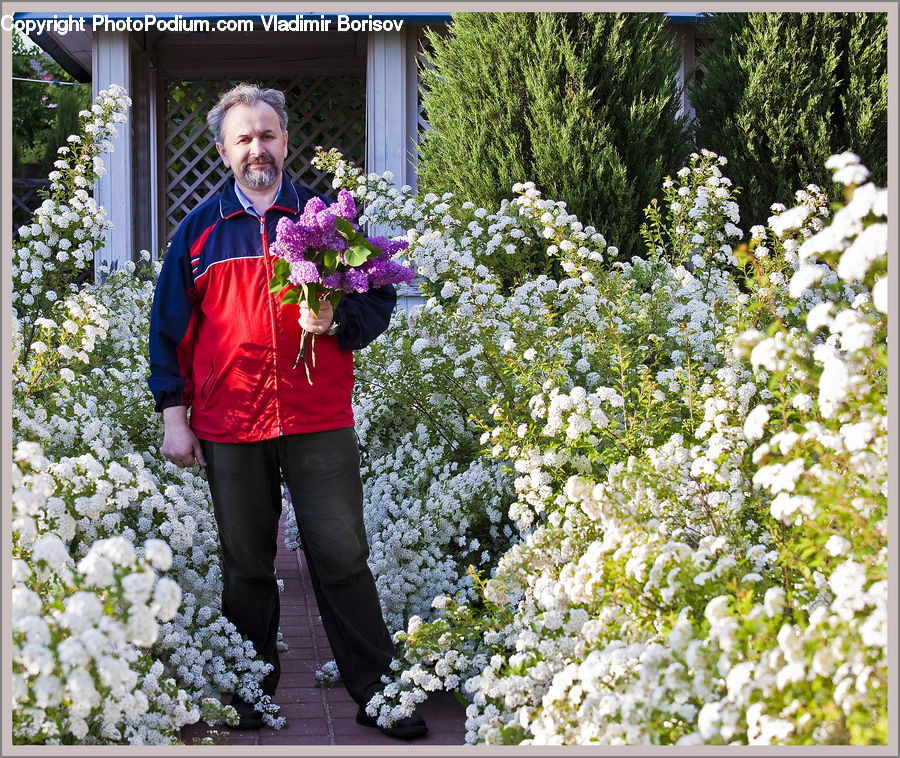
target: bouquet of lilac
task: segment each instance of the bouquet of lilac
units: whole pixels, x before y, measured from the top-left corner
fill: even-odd
[[[328,205],[318,197],[311,198],[296,222],[283,217],[276,226],[276,239],[271,251],[276,257],[269,290],[285,304],[302,304],[317,315],[320,301],[328,299],[335,308],[343,293],[359,293],[388,284],[406,283],[414,278],[416,271],[393,260],[394,255],[408,247],[407,241],[382,237],[366,238],[355,222],[357,211],[353,196],[342,188],[335,203]],[[303,359],[308,381],[312,384],[309,366],[306,360],[307,333],[304,329],[295,366]],[[315,367],[315,335],[313,335],[311,354]]]

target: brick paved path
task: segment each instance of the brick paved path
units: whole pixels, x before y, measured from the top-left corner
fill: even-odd
[[[214,730],[216,744],[272,746],[298,745],[391,746],[462,746],[465,742],[465,709],[450,693],[435,693],[417,709],[426,720],[429,730],[425,738],[412,741],[399,740],[383,735],[379,730],[358,725],[355,721],[357,707],[340,683],[329,687],[316,687],[315,671],[333,658],[318,612],[302,550],[290,551],[285,548],[282,521],[276,565],[277,576],[285,581],[281,595],[281,631],[289,650],[280,652],[282,672],[275,699],[288,723],[283,729],[233,730],[199,724],[186,728],[183,735],[184,742],[191,746]]]

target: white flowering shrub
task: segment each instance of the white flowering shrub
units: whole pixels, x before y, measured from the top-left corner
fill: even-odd
[[[109,224],[86,192],[102,169],[101,156],[130,102],[122,88],[111,87],[82,116],[83,131],[61,149],[49,195],[29,225],[22,228],[13,258],[13,300],[12,623],[13,741],[22,744],[177,744],[181,727],[199,720],[237,722],[236,711],[220,704],[219,693],[240,691],[250,702],[258,699],[265,665],[221,614],[217,532],[203,477],[166,462],[158,452],[162,429],[147,387],[146,331],[156,269],[128,264],[99,283],[77,283],[87,275]],[[271,725],[282,724],[269,700],[261,704]]]
[[[366,206],[366,219],[381,227],[404,228],[429,300],[394,318],[393,328],[358,358],[357,419],[368,460],[364,471],[373,566],[387,617],[400,645],[393,678],[368,707],[384,723],[403,715],[435,689],[455,690],[467,700],[467,742],[499,744],[879,744],[887,741],[887,258],[886,191],[873,186],[852,153],[828,161],[846,191],[846,204],[832,212],[815,185],[798,192],[796,207],[775,206],[767,228],[754,227],[745,241],[724,159],[704,150],[663,187],[663,200],[647,209],[647,256],[608,266],[605,239],[526,183],[493,214],[449,196],[416,198],[390,185],[390,176],[363,175],[332,152],[317,159]],[[504,292],[484,262],[488,253],[542,238],[568,278],[527,280]]]

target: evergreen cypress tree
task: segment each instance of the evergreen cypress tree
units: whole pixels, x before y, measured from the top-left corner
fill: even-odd
[[[547,198],[566,201],[567,209],[587,224],[593,224],[626,257],[643,249],[639,232],[644,209],[658,191],[664,176],[681,165],[689,149],[684,122],[678,114],[679,95],[675,81],[680,55],[661,13],[455,13],[447,35],[428,34],[432,48],[422,69],[423,105],[431,129],[423,135],[419,156],[419,183],[422,191],[450,192],[490,209],[498,207],[516,182],[533,181]],[[519,273],[549,271],[545,252],[536,248],[512,259],[498,256],[497,268],[510,282]]]
[[[845,130],[840,143],[860,155],[862,161],[870,170],[873,181],[880,186],[887,186],[887,21],[885,13],[853,13],[843,15],[841,27],[843,48],[846,52],[842,59],[847,85],[843,87],[839,97],[844,117],[839,123]]]
[[[792,205],[794,192],[812,182],[836,198],[841,189],[832,183],[824,164],[829,155],[850,149],[860,155],[876,182],[885,185],[887,164],[886,13],[774,13],[715,13],[707,23],[713,42],[698,58],[703,74],[689,85],[691,101],[696,111],[696,143],[729,158],[728,175],[741,190],[738,200],[744,226],[766,222],[772,201]]]

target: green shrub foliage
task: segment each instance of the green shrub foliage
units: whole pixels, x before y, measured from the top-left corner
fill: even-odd
[[[91,90],[89,84],[74,86],[74,80],[61,67],[35,47],[29,48],[20,34],[16,31],[12,35],[12,67],[14,79],[12,83],[12,164],[14,177],[24,177],[29,165],[36,165],[39,175],[47,175],[57,157],[56,150],[78,127],[79,111],[90,106]]]
[[[603,229],[608,242],[628,255],[642,249],[637,231],[644,210],[666,174],[680,166],[687,155],[684,122],[678,114],[678,91],[673,85],[680,58],[661,13],[455,13],[447,36],[429,32],[431,47],[422,70],[423,104],[430,128],[423,136],[419,156],[420,188],[425,192],[451,192],[485,207],[497,207],[515,182],[531,180],[543,191],[566,202],[567,208],[585,222]],[[512,256],[497,255],[498,273],[508,282],[524,272],[550,272],[552,263],[536,245]]]
[[[731,178],[740,189],[740,217],[751,223],[766,223],[773,200],[789,204],[795,187],[813,183],[828,189],[829,199],[838,200],[841,190],[830,182],[823,162],[829,155],[851,150],[860,156],[877,184],[885,185],[887,162],[887,28],[885,13],[715,13],[706,24],[715,42],[703,50],[697,60],[704,74],[690,83],[690,99],[696,111],[696,144],[728,156]]]

